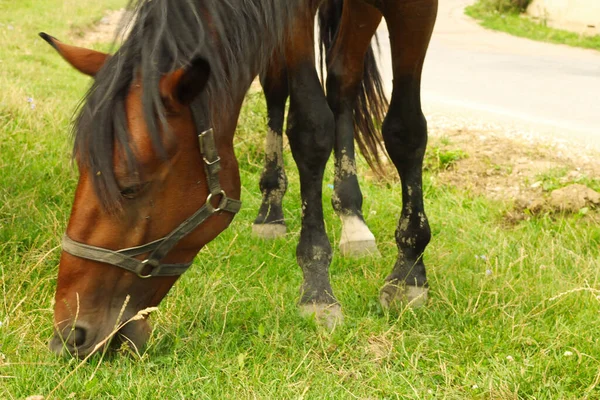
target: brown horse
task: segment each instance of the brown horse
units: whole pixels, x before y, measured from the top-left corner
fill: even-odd
[[[380,300],[385,307],[397,301],[425,302],[428,289],[422,255],[431,235],[423,207],[421,169],[427,138],[426,123],[420,106],[420,76],[437,9],[437,0],[345,0],[334,42],[328,54],[326,99],[316,73],[313,43],[313,20],[320,0],[249,0],[245,1],[197,0],[132,0],[131,33],[113,56],[64,44],[45,34],[41,34],[73,67],[96,78],[76,119],[74,154],[80,173],[59,267],[55,308],[55,334],[50,347],[82,357],[105,346],[100,345],[116,326],[145,308],[159,303],[202,247],[226,228],[239,208],[240,184],[238,167],[233,148],[233,136],[243,98],[254,77],[265,68],[265,60],[279,60],[283,63],[290,100],[287,134],[300,177],[303,214],[297,258],[304,275],[299,308],[329,325],[341,320],[341,309],[330,285],[328,273],[332,250],[324,228],[321,198],[324,167],[336,141],[345,141],[337,147],[341,161],[353,137],[356,101],[370,41],[383,15],[388,25],[392,50],[394,85],[390,107],[381,129],[386,149],[402,180],[403,204],[396,235],[399,257],[382,290]],[[143,318],[123,326],[119,335],[138,348],[146,341],[150,329]],[[372,139],[361,142],[373,161],[377,159],[377,144]],[[351,163],[344,178],[356,179],[355,167]]]

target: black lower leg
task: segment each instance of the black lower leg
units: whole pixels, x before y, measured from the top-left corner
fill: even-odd
[[[422,305],[427,299],[427,280],[423,257],[423,253],[430,240],[431,234],[423,203],[422,178],[422,167],[427,141],[427,124],[421,108],[420,93],[421,74],[424,60],[433,28],[437,11],[437,0],[420,0],[404,2],[385,1],[381,4],[388,26],[392,56],[393,78],[393,92],[390,107],[383,124],[382,131],[386,148],[399,173],[402,187],[402,210],[396,233],[398,257],[392,272],[386,279],[386,284],[382,290],[380,299],[383,306],[388,306],[396,300],[411,302],[414,305]]]
[[[328,73],[327,90],[328,101],[334,114],[335,122],[335,136],[334,151],[335,159],[334,190],[332,198],[332,205],[342,222],[342,229],[339,246],[342,255],[357,257],[378,254],[374,236],[366,225],[362,212],[363,197],[357,178],[354,141],[354,125],[352,101],[356,94],[348,91],[344,97],[341,93],[340,76],[331,67]]]
[[[297,260],[303,272],[304,279],[300,304],[311,304],[328,305],[337,303],[332,291],[328,274],[332,251],[324,226],[322,202],[322,185],[325,166],[333,146],[333,116],[328,107],[314,67],[308,64],[304,67],[297,67],[290,77],[290,110],[288,116],[288,127],[287,131],[293,156],[299,169],[302,204],[302,227],[297,252]]]
[[[363,199],[356,173],[356,167],[354,143],[354,126],[351,106],[341,107],[334,111],[336,132],[335,130],[334,158],[335,156],[334,192],[332,199],[332,205],[337,214],[341,216],[355,216],[363,221],[362,210],[362,205]],[[334,85],[328,85],[328,98],[334,97],[334,90],[330,88]]]
[[[262,202],[257,216],[254,222],[254,230],[256,234],[266,237],[273,237],[285,233],[285,226],[282,203],[287,187],[287,179],[284,168],[282,150],[283,146],[282,137],[285,108],[288,95],[287,75],[282,60],[274,59],[265,74],[261,76],[261,82],[267,103],[268,127],[265,150],[265,162],[259,185],[262,193]]]
[[[400,175],[402,187],[402,210],[396,233],[396,239],[398,250],[398,258],[392,272],[386,279],[386,285],[383,289],[381,299],[384,304],[400,297],[400,300],[410,300],[426,291],[427,285],[425,266],[423,262],[423,253],[430,239],[431,234],[423,203],[422,180],[422,164],[427,142],[427,130],[426,121],[421,111],[418,93],[418,81],[411,77],[401,79],[395,78],[394,89],[390,110],[383,124],[383,132],[386,148]]]

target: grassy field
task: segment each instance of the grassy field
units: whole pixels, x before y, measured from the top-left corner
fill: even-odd
[[[588,216],[542,215],[509,225],[503,215],[512,206],[438,183],[435,176],[450,155],[430,152],[424,188],[434,238],[426,253],[431,288],[429,305],[419,310],[403,309],[396,313],[385,313],[377,303],[378,290],[396,258],[394,232],[401,199],[399,184],[362,179],[365,217],[377,238],[382,258],[343,260],[336,251],[331,269],[333,287],[345,309],[346,323],[329,333],[299,316],[295,308],[302,274],[294,259],[301,215],[297,174],[289,150],[286,161],[291,182],[284,209],[290,233],[284,238],[267,242],[251,237],[251,225],[261,199],[258,186],[265,126],[265,107],[260,94],[249,94],[240,122],[236,149],[242,170],[244,207],[229,230],[203,250],[192,268],[180,281],[152,317],[154,328],[149,344],[141,355],[95,356],[86,363],[55,357],[46,347],[52,332],[52,306],[59,253],[59,240],[65,228],[76,181],[76,170],[70,163],[69,125],[72,113],[90,81],[69,68],[37,34],[41,29],[66,41],[101,17],[104,9],[122,6],[123,0],[21,1],[0,0],[0,143],[0,399],[22,399],[32,395],[63,399],[288,398],[323,399],[357,398],[472,399],[567,399],[600,398],[600,226]],[[326,213],[326,225],[333,244],[339,241],[340,223],[332,213]],[[326,210],[330,210],[331,189],[325,185]],[[329,167],[325,184],[334,182]]]
[[[535,40],[578,47],[600,50],[600,35],[590,36],[553,28],[549,27],[542,22],[537,22],[529,18],[514,11],[499,12],[494,5],[495,0],[479,0],[465,10],[466,14],[478,20],[483,27],[508,33],[513,35]]]

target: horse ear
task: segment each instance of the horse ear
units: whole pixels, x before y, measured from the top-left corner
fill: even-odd
[[[163,76],[160,81],[160,85],[159,89],[162,97],[173,105],[188,106],[202,91],[206,87],[210,74],[210,64],[203,58],[197,57],[187,66],[176,70]]]
[[[43,32],[38,35],[47,42],[72,66],[81,72],[93,78],[111,55],[104,53],[89,49],[68,45],[63,43],[57,39]]]

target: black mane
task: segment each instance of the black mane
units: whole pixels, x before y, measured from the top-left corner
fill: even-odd
[[[211,75],[204,95],[210,103],[218,104],[222,111],[232,104],[232,97],[236,92],[235,85],[251,80],[269,59],[274,47],[279,44],[296,6],[301,0],[130,0],[128,5],[129,15],[122,25],[132,27],[122,45],[98,73],[81,106],[74,125],[74,156],[90,171],[96,192],[106,210],[118,210],[121,195],[113,171],[113,150],[116,145],[124,151],[130,169],[134,171],[138,169],[128,138],[124,102],[133,78],[139,75],[142,81],[143,92],[142,101],[150,136],[159,155],[165,153],[159,138],[160,124],[165,122],[165,113],[158,89],[159,78],[165,73],[189,64],[193,58],[200,56],[210,63]]]

